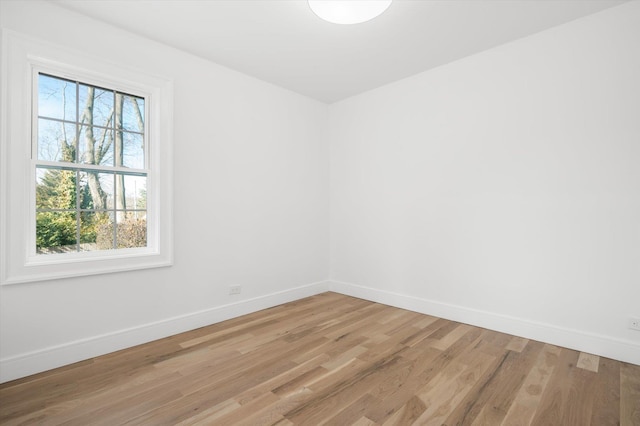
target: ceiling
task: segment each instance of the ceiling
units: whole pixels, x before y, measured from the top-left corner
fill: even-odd
[[[325,22],[315,16],[304,0],[52,0],[62,6],[274,84],[327,103],[331,103],[516,39],[541,31],[622,3],[627,0],[395,0],[384,14],[369,22],[353,25],[338,25]]]

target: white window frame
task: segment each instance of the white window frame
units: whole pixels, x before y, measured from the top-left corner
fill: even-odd
[[[2,54],[0,120],[2,132],[0,136],[1,178],[0,191],[0,285],[30,282],[148,268],[170,266],[172,262],[172,148],[173,86],[171,80],[110,62],[62,47],[21,35],[12,31],[2,30]],[[39,72],[145,97],[147,114],[146,129],[149,149],[145,153],[147,165],[147,247],[58,254],[35,254],[35,164],[32,154],[33,102],[37,102],[34,80]]]

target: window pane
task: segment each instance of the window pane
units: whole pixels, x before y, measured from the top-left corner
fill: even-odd
[[[108,212],[80,212],[80,250],[83,251],[109,250],[114,248],[113,222],[112,217]]]
[[[94,126],[113,127],[114,96],[114,92],[105,90],[87,85],[80,84],[79,89],[80,100],[79,105],[82,123],[89,126]],[[92,105],[92,109],[87,108]]]
[[[144,131],[144,99],[138,97],[126,95],[123,95],[123,111],[122,122],[124,130],[133,131],[143,133]]]
[[[36,168],[36,206],[37,210],[50,209],[76,209],[76,171],[41,168]]]
[[[144,138],[142,134],[123,132],[123,161],[122,165],[126,167],[140,169],[144,169]]]
[[[37,252],[44,254],[69,252],[77,250],[76,228],[77,230],[76,216],[76,212],[41,212],[36,214],[36,242]]]
[[[147,236],[146,218],[140,218],[143,212],[118,212],[117,235],[117,248],[122,248],[147,247]]]
[[[137,209],[146,210],[146,176],[142,176],[124,175],[124,186],[126,205],[126,209],[129,210]]]
[[[76,121],[76,83],[41,74],[38,75],[38,115],[41,117],[48,117],[71,121]]]
[[[75,162],[75,133],[76,125],[45,119],[38,119],[38,141],[37,154],[39,160],[50,161],[56,161]]]
[[[110,173],[102,173],[94,171],[80,171],[78,183],[79,184],[80,206],[81,209],[89,209],[98,210],[113,209],[114,192],[114,174]]]
[[[89,209],[94,209],[95,207],[93,200],[92,190],[91,190],[89,181],[89,177],[86,172],[80,171],[78,173],[77,184],[79,188],[78,196],[79,198],[79,208],[84,210]]]
[[[79,154],[80,162],[88,164],[113,166],[113,131],[108,129],[86,126],[81,127],[79,142]]]
[[[114,227],[113,212],[98,212],[94,213],[87,213],[86,217],[87,223],[87,238],[89,238],[92,226],[95,233],[95,250],[110,250],[115,248],[114,233]]]
[[[114,193],[114,182],[115,174],[105,173],[98,173],[98,176],[101,188],[104,193],[106,200],[106,209],[113,209],[114,207],[115,194]]]

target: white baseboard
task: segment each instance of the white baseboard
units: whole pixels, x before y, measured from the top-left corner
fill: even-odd
[[[329,287],[331,291],[379,303],[489,329],[580,351],[634,364],[640,365],[640,346],[635,342],[623,340],[523,319],[444,303],[411,296],[338,281],[331,281]]]
[[[179,316],[135,327],[71,342],[7,358],[0,360],[0,383],[20,378],[173,335],[321,293],[331,291],[388,305],[527,338],[635,364],[640,366],[640,345],[632,342],[503,315],[468,308],[338,281],[323,281],[287,290]]]
[[[323,281],[255,298],[174,317],[143,325],[71,342],[7,358],[0,360],[0,383],[5,382],[116,351],[152,341],[257,311],[325,292],[329,290],[329,281]]]

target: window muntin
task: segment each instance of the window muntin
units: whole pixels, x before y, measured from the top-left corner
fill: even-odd
[[[36,72],[34,84],[37,100],[34,104],[34,146],[32,150],[33,168],[35,175],[35,254],[51,254],[147,247],[147,213],[146,196],[148,171],[146,118],[146,98],[41,72]]]

